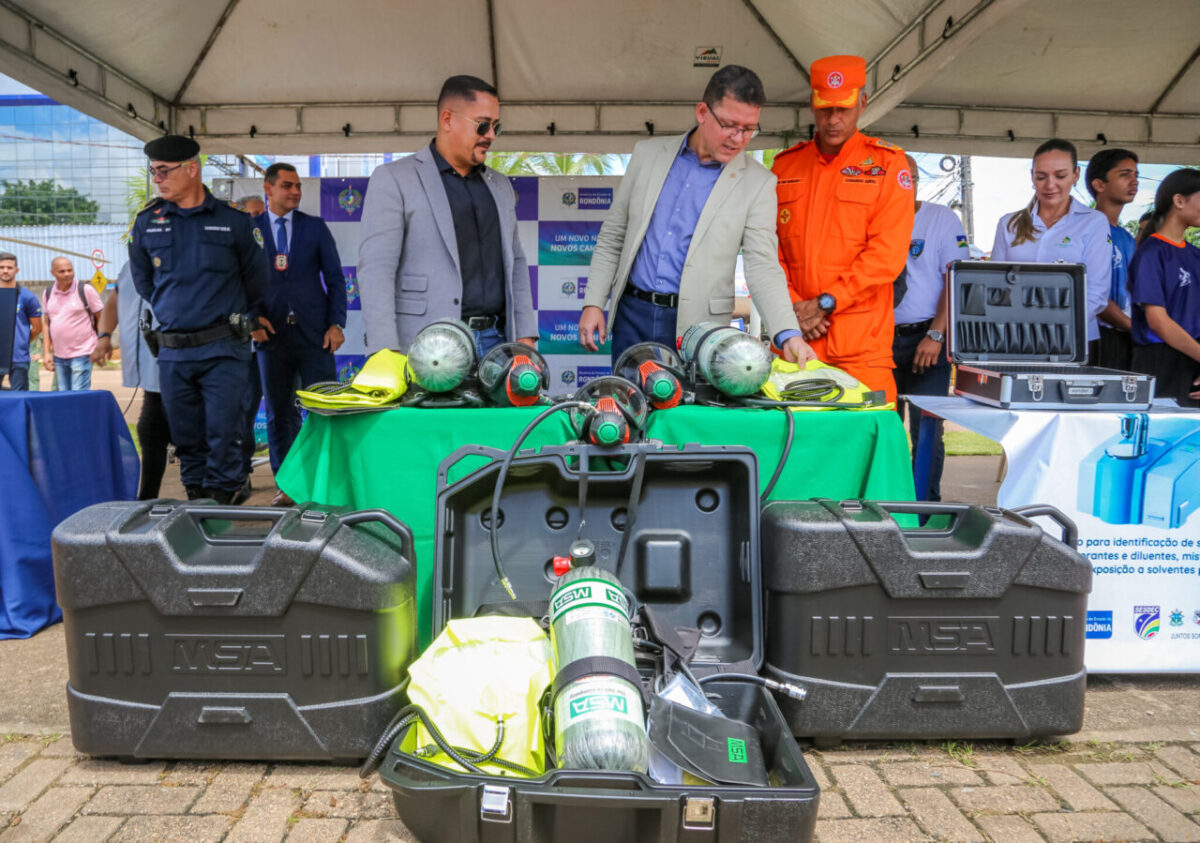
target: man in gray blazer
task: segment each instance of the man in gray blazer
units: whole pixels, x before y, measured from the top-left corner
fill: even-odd
[[[634,343],[652,340],[672,347],[689,326],[703,321],[730,322],[734,305],[734,279],[737,254],[742,251],[750,294],[777,346],[788,360],[802,363],[815,357],[802,336],[791,305],[786,277],[779,263],[775,218],[777,206],[775,176],[743,152],[758,130],[758,117],[766,97],[759,77],[747,68],[730,64],[714,73],[696,110],[697,126],[686,135],[641,141],[636,147],[594,248],[579,328],[580,344],[594,352],[607,336],[603,308],[610,299],[613,359]]]
[[[537,334],[528,266],[517,235],[514,192],[508,179],[483,165],[492,141],[500,131],[499,106],[495,88],[474,76],[453,76],[445,82],[439,96],[437,133],[433,141],[415,154],[377,168],[371,176],[365,200],[357,268],[368,353],[385,348],[407,350],[419,329],[439,319],[462,318],[473,331],[479,355],[507,339],[534,344]]]

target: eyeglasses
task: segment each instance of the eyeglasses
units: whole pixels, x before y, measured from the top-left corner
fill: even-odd
[[[162,166],[158,167],[148,167],[147,171],[150,178],[155,181],[164,179],[172,172],[184,166],[185,164],[181,163],[171,167]]]
[[[731,137],[743,135],[749,139],[753,139],[759,134],[761,129],[759,124],[749,127],[740,126],[731,123],[727,124],[718,116],[710,104],[707,108],[721,130]]]
[[[488,119],[479,120],[470,117],[459,112],[451,112],[454,114],[462,117],[475,123],[477,133],[480,137],[487,135],[489,131],[494,131],[495,136],[501,134],[501,123],[498,119],[494,120]]]

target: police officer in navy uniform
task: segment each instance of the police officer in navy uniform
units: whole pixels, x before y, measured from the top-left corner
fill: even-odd
[[[262,236],[248,215],[214,198],[202,182],[198,143],[188,137],[167,135],[147,143],[144,149],[160,196],[137,215],[131,235],[130,265],[136,290],[151,306],[160,329],[148,333],[151,346],[156,344],[163,401],[181,467],[181,478],[189,498],[210,497],[229,504],[243,483],[242,454],[244,427],[242,397],[246,391],[250,357],[250,325],[257,320],[268,283]]]

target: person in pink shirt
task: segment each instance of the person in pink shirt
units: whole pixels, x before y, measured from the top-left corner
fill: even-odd
[[[76,281],[73,264],[68,258],[59,256],[51,262],[51,271],[56,283],[46,290],[42,301],[46,324],[43,363],[47,370],[57,372],[57,390],[62,391],[86,390],[91,388],[92,363],[89,356],[97,344],[96,315],[104,308],[98,294],[90,285]]]

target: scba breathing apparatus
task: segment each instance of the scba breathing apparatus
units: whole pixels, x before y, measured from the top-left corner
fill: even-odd
[[[772,374],[771,355],[758,341],[734,329],[708,322],[686,335],[680,353],[652,342],[635,345],[618,359],[613,375],[590,380],[568,399],[551,404],[543,397],[548,384],[544,358],[525,346],[510,343],[491,350],[474,368],[473,336],[455,326],[439,327],[436,335],[413,345],[410,364],[412,389],[443,396],[474,388],[482,401],[499,406],[546,405],[518,436],[500,463],[491,492],[490,524],[502,523],[499,506],[506,478],[527,437],[540,422],[564,410],[580,443],[577,454],[582,473],[592,457],[627,458],[632,479],[619,550],[601,568],[592,541],[583,537],[586,478],[580,481],[580,529],[566,556],[554,558],[547,616],[554,677],[549,694],[532,704],[530,711],[540,712],[546,751],[558,768],[650,772],[659,745],[647,733],[656,687],[638,654],[656,641],[637,637],[648,621],[634,611],[635,599],[621,581],[621,564],[634,531],[643,482],[640,448],[622,451],[621,446],[644,439],[649,412],[692,402],[751,406],[751,396],[765,394]],[[426,747],[446,764],[476,773],[537,777],[543,769],[523,756],[505,757],[505,751],[531,746],[528,740],[506,745],[505,734],[517,736],[516,721],[496,713],[468,746],[460,745],[456,736],[438,734],[434,721],[441,719],[416,710],[404,713],[392,731],[421,727],[437,747]],[[488,530],[496,579],[512,600],[518,600],[499,553],[500,530]],[[687,675],[703,700],[704,681],[691,676],[684,659],[674,658],[676,675]],[[672,675],[663,645],[656,645],[664,667],[654,673],[660,686]],[[371,754],[375,764],[391,743],[389,737]],[[758,677],[742,676],[739,681],[769,682]],[[522,600],[537,599],[537,594],[521,594]],[[727,682],[738,675],[718,674]],[[697,393],[712,397],[697,401]]]
[[[431,323],[421,330],[414,339],[407,356],[406,378],[410,386],[403,406],[436,408],[453,407],[478,407],[488,404],[501,407],[530,406],[547,402],[544,396],[549,384],[549,367],[544,357],[532,347],[518,343],[503,343],[493,348],[478,361],[473,333],[462,320],[449,319]]]

